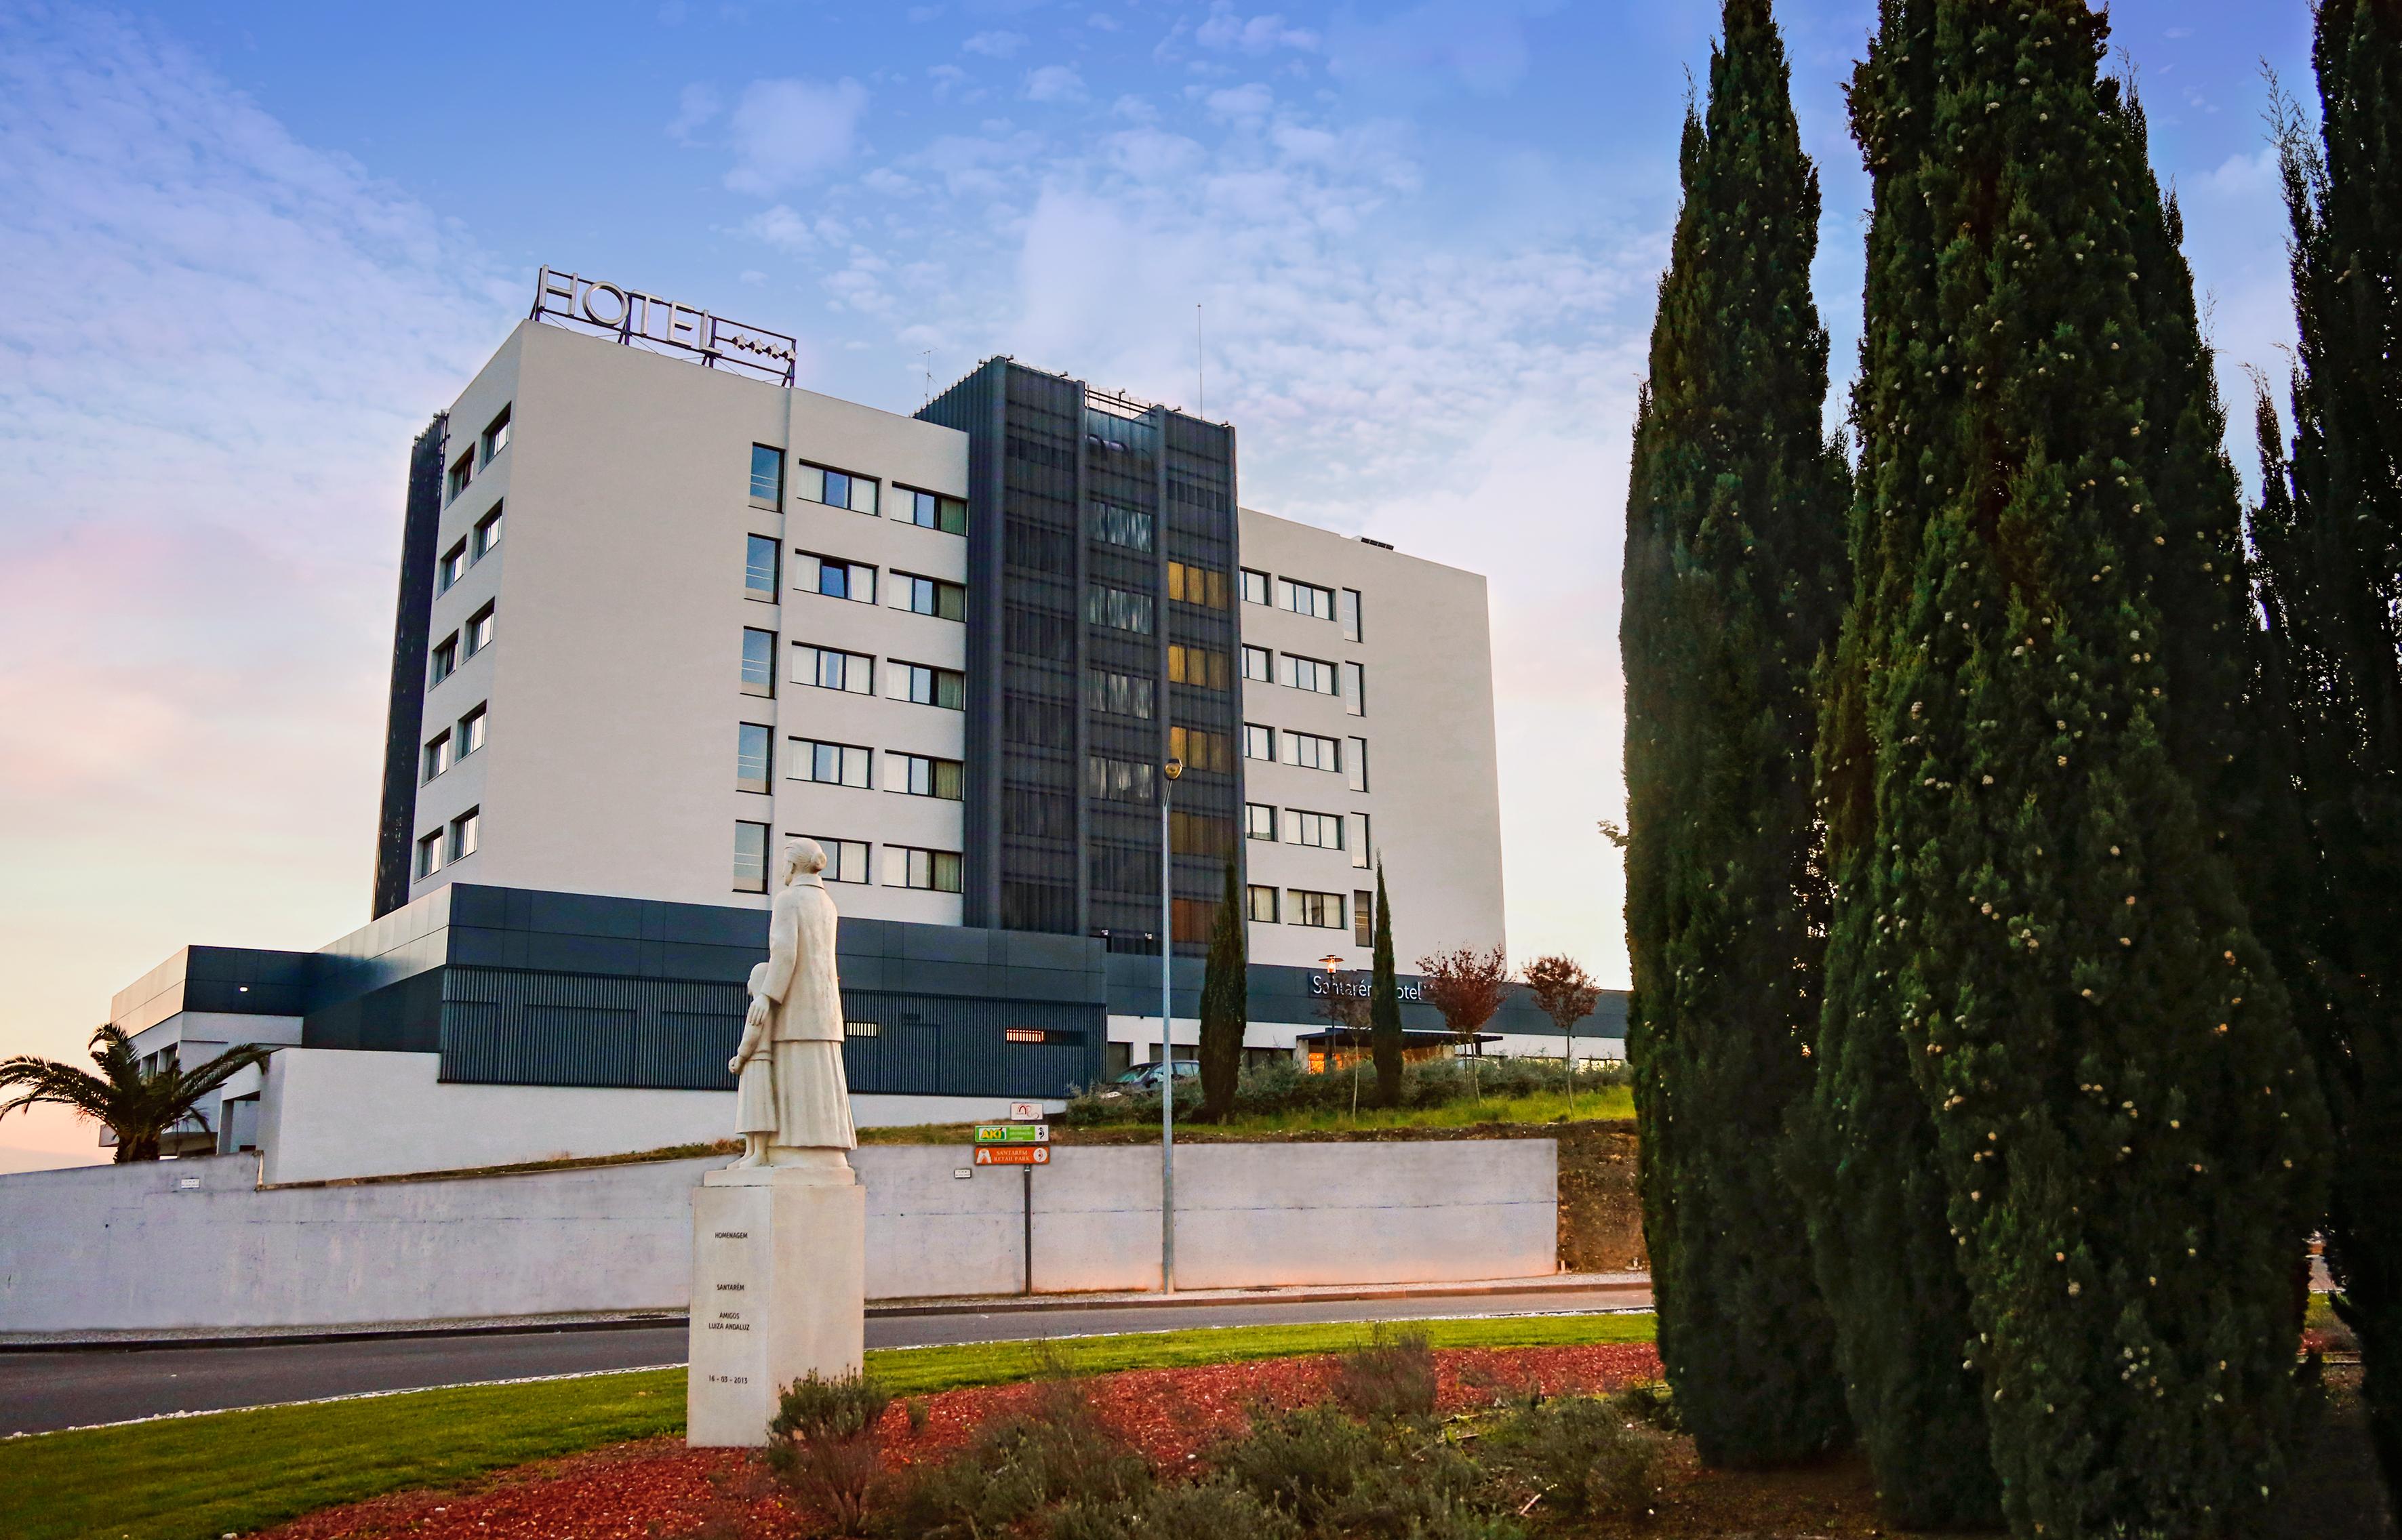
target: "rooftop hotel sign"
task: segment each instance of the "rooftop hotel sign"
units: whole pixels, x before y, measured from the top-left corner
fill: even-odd
[[[795,378],[797,338],[734,322],[659,296],[544,267],[540,271],[532,317],[612,335],[624,345],[672,350],[695,355],[706,366],[731,365],[792,386]]]

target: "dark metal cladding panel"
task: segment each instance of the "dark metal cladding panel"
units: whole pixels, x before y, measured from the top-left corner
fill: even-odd
[[[388,710],[387,741],[380,808],[371,917],[380,917],[407,903],[414,843],[414,816],[435,568],[447,442],[447,413],[437,413],[412,447],[405,511]]]
[[[1007,360],[990,360],[919,410],[918,418],[969,433],[966,701],[962,873],[963,924],[988,927],[999,923],[1003,794],[1000,761],[1002,684],[1000,664],[1006,614],[1002,570],[1007,526],[1003,488]]]
[[[1164,557],[1213,575],[1212,587],[1222,584],[1223,607],[1174,601],[1164,606],[1166,640],[1222,658],[1229,688],[1222,690],[1188,683],[1165,686],[1170,723],[1208,734],[1223,753],[1223,769],[1191,767],[1176,787],[1174,807],[1186,816],[1173,859],[1173,895],[1214,909],[1222,897],[1225,863],[1235,861],[1238,892],[1243,880],[1240,821],[1243,791],[1238,694],[1233,685],[1239,673],[1237,643],[1239,592],[1236,443],[1233,428],[1161,408]],[[1177,943],[1177,952],[1192,956],[1207,954],[1207,934]]]

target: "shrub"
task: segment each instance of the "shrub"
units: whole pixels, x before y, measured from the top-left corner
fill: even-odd
[[[1153,1481],[1146,1462],[1098,1421],[1079,1385],[1063,1380],[1044,1386],[1033,1412],[988,1423],[958,1456],[923,1469],[904,1485],[883,1519],[884,1533],[909,1540],[976,1540],[1031,1518],[1052,1505],[1100,1511],[1148,1496]]]
[[[1611,1401],[1573,1396],[1519,1410],[1483,1439],[1487,1460],[1498,1472],[1513,1474],[1537,1489],[1549,1507],[1560,1513],[1639,1520],[1654,1515],[1661,1500],[1660,1468],[1663,1446],[1661,1437]]]
[[[1070,1503],[1053,1514],[1047,1540],[1302,1540],[1304,1531],[1290,1515],[1263,1502],[1242,1487],[1221,1478],[1201,1482],[1156,1489],[1143,1501],[1110,1504]]]
[[[768,1464],[778,1477],[805,1505],[820,1513],[842,1534],[859,1533],[880,1466],[879,1422],[891,1398],[879,1383],[857,1372],[829,1380],[813,1372],[783,1390],[777,1415],[769,1423]]]
[[[1349,1496],[1384,1453],[1378,1439],[1365,1425],[1332,1408],[1305,1409],[1277,1415],[1263,1408],[1255,1411],[1249,1432],[1221,1446],[1214,1461],[1226,1477],[1263,1502],[1276,1506],[1311,1529],[1323,1525],[1342,1500]]]
[[[1347,1073],[1311,1074],[1292,1060],[1280,1060],[1241,1071],[1235,1099],[1236,1114],[1254,1116],[1350,1110],[1353,1100],[1352,1077]],[[1157,1091],[1111,1095],[1106,1086],[1078,1089],[1056,1121],[1073,1127],[1158,1122],[1160,1111]],[[1429,1109],[1470,1097],[1475,1090],[1466,1062],[1444,1058],[1406,1066],[1397,1107]],[[1484,1059],[1476,1073],[1486,1094],[1509,1097],[1562,1090],[1566,1073],[1556,1060],[1496,1057]],[[1577,1068],[1574,1085],[1580,1095],[1630,1083],[1624,1064],[1613,1063]],[[1179,1119],[1197,1113],[1200,1093],[1189,1081],[1179,1087]]]
[[[1673,1390],[1666,1380],[1640,1380],[1626,1384],[1608,1397],[1608,1404],[1633,1420],[1663,1433],[1675,1434],[1685,1431],[1674,1399]]]
[[[1428,1416],[1434,1410],[1437,1389],[1435,1364],[1428,1338],[1422,1331],[1394,1329],[1381,1323],[1373,1327],[1369,1343],[1339,1356],[1335,1373],[1335,1398],[1354,1415],[1373,1420]]]

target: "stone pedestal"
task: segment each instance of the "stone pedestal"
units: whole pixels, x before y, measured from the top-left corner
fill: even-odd
[[[693,1194],[695,1233],[687,1402],[687,1443],[695,1447],[763,1446],[782,1388],[813,1370],[828,1378],[860,1370],[863,1350],[864,1190],[836,1151],[831,1163],[711,1171]]]

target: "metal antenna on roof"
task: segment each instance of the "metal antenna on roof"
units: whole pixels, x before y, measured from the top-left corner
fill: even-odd
[[[924,401],[921,405],[931,405],[931,350],[921,351],[921,365],[924,376]]]
[[[1203,341],[1203,305],[1196,302],[1196,417],[1206,419],[1206,396]]]

